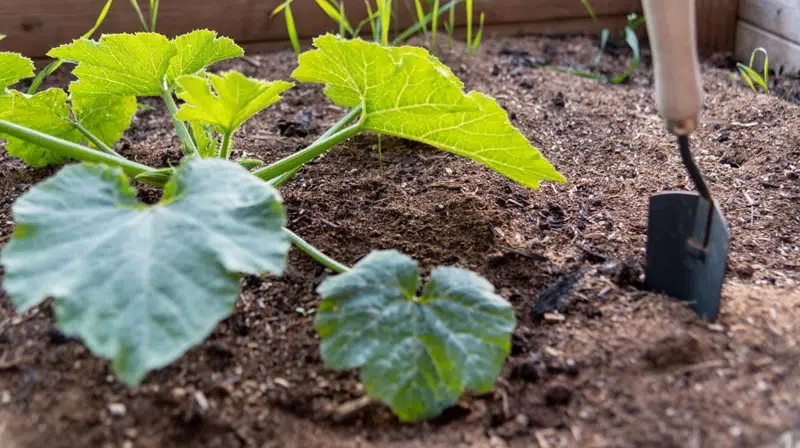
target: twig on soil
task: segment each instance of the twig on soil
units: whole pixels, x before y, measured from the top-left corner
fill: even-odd
[[[701,370],[708,369],[725,367],[727,364],[725,360],[718,359],[690,365],[683,367],[672,372],[674,374],[679,375],[696,371]]]
[[[343,403],[334,409],[331,413],[331,417],[333,421],[340,423],[349,419],[357,413],[377,403],[377,402],[368,396],[366,396]]]

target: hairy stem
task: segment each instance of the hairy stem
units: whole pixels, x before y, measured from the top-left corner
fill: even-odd
[[[288,235],[292,244],[303,252],[322,265],[332,271],[340,274],[341,273],[347,272],[351,269],[326,255],[291,231],[291,230],[284,228],[284,232]]]
[[[155,171],[153,168],[128,160],[118,155],[114,156],[105,153],[98,150],[54,137],[7,121],[0,119],[0,133],[11,136],[72,159],[86,162],[103,163],[121,168],[130,177],[135,177],[140,174]]]
[[[111,148],[101,141],[93,134],[89,130],[84,127],[77,121],[72,122],[76,129],[82,134],[93,144],[97,147],[97,149],[110,155],[117,157],[122,157]]]
[[[223,136],[222,146],[221,150],[220,157],[225,160],[229,160],[231,155],[232,149],[232,138],[233,132],[226,132]]]
[[[171,91],[165,88],[162,93],[162,97],[166,104],[173,121],[178,136],[182,143],[182,148],[185,156],[194,156],[198,154],[198,151],[194,142],[184,122],[175,118],[178,110]]]
[[[362,128],[360,124],[357,124],[340,131],[323,139],[317,141],[307,148],[267,166],[253,172],[254,175],[264,180],[270,180],[282,174],[293,170],[303,165],[318,156],[329,150],[340,143],[360,133]]]

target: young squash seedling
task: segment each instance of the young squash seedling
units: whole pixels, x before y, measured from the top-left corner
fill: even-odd
[[[515,324],[513,311],[488,282],[467,269],[436,267],[420,295],[417,263],[396,251],[373,252],[351,268],[326,255],[284,227],[286,220],[277,186],[290,179],[305,163],[362,131],[403,137],[471,158],[522,184],[536,188],[541,180],[565,180],[510,123],[504,110],[485,94],[464,92],[462,82],[425,49],[390,46],[327,35],[314,39],[315,49],[302,55],[293,79],[326,84],[325,93],[333,102],[353,109],[306,149],[249,173],[242,166],[229,162],[234,134],[245,121],[274,102],[291,84],[250,79],[239,73],[205,74],[204,69],[214,62],[243,54],[239,46],[208,31],[198,31],[170,40],[154,33],[107,35],[96,41],[82,39],[50,51],[51,56],[76,64],[70,95],[53,88],[30,97],[6,88],[33,73],[32,62],[16,54],[0,52],[0,132],[7,141],[7,151],[35,166],[75,160],[89,163],[71,165],[18,198],[13,208],[17,229],[0,257],[5,270],[4,286],[19,313],[52,299],[58,328],[67,335],[79,337],[95,355],[111,360],[115,374],[128,385],[137,385],[149,371],[166,366],[202,340],[232,311],[239,292],[239,273],[283,272],[290,243],[337,274],[317,288],[322,300],[313,322],[322,340],[322,358],[331,369],[359,368],[367,394],[386,403],[404,421],[431,418],[455,403],[464,391],[485,392],[491,388],[510,349],[510,336]],[[156,169],[125,159],[111,149],[129,124],[138,96],[161,96],[168,105],[186,157],[180,167]],[[161,201],[152,207],[139,203],[129,182],[133,178],[165,189]],[[172,96],[175,92],[185,102],[179,109]]]
[[[748,66],[738,61],[737,67],[742,77],[754,92],[758,93],[756,86],[757,85],[762,88],[764,92],[768,94],[770,93],[769,82],[769,57],[767,51],[762,47],[758,47],[751,53],[751,57]],[[753,69],[756,54],[760,52],[764,55],[763,76],[761,75]]]

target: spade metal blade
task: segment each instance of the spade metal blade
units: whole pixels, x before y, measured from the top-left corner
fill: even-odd
[[[661,292],[687,303],[703,318],[713,321],[718,316],[722,285],[726,267],[730,234],[723,215],[716,203],[709,212],[711,203],[694,192],[668,192],[651,196],[648,222],[647,259],[645,284],[648,290]]]

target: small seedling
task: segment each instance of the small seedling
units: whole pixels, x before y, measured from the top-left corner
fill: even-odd
[[[298,307],[294,310],[299,314],[300,314],[304,317],[307,317],[313,315],[316,311],[316,309],[314,308],[307,309],[303,307]]]
[[[300,55],[300,47],[298,35],[296,28],[293,14],[291,8],[291,3],[295,0],[286,0],[273,10],[270,17],[273,17],[283,11],[288,35],[292,46],[296,54]]]
[[[758,92],[756,85],[762,88],[765,93],[769,94],[770,92],[768,79],[769,71],[769,58],[766,49],[762,47],[757,47],[751,54],[749,65],[746,65],[741,62],[737,63],[737,67],[742,77],[756,94]],[[763,72],[763,76],[756,72],[753,68],[756,54],[760,52],[763,53],[764,57]]]
[[[339,35],[345,38],[345,32],[349,33],[353,36],[354,30],[347,19],[344,10],[344,2],[340,0],[338,5],[334,5],[328,0],[315,0],[318,6],[334,21],[339,25]]]
[[[159,0],[149,0],[149,20],[146,19],[138,3],[138,0],[129,0],[132,6],[136,12],[144,30],[147,32],[155,32],[159,8]]]

